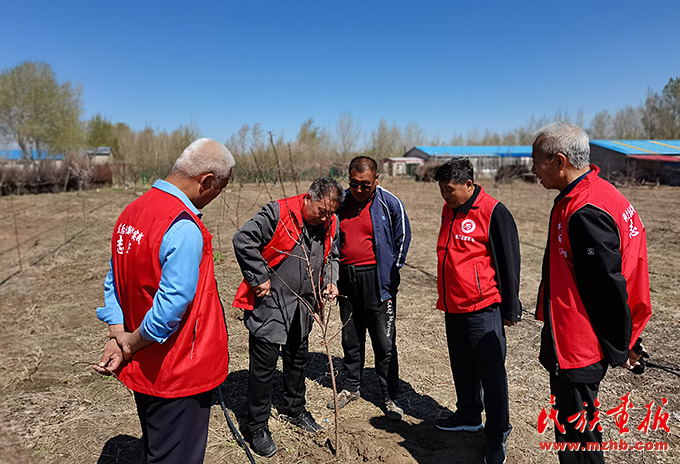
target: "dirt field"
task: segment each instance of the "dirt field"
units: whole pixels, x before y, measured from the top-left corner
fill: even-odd
[[[140,191],[107,190],[88,192],[0,198],[0,308],[4,321],[0,330],[0,461],[12,463],[141,463],[141,434],[133,399],[119,382],[95,374],[89,366],[99,358],[107,329],[96,319],[95,308],[103,303],[103,280],[108,268],[111,232],[117,215]],[[436,184],[387,180],[384,185],[403,199],[411,221],[413,238],[399,293],[397,325],[402,394],[398,400],[406,412],[403,423],[390,423],[378,408],[379,397],[370,348],[361,399],[342,410],[340,462],[431,463],[481,463],[484,449],[484,433],[449,433],[436,430],[432,421],[454,409],[456,400],[446,347],[443,314],[435,309],[436,238],[440,221],[441,200]],[[521,299],[525,310],[523,323],[507,330],[511,422],[515,428],[508,441],[509,463],[557,462],[556,452],[541,451],[540,442],[553,440],[553,427],[539,435],[536,425],[540,410],[549,405],[548,376],[537,361],[540,323],[532,319],[550,208],[556,191],[546,191],[539,185],[517,183],[495,186],[492,181],[481,180],[488,192],[503,201],[514,215],[519,227],[522,257]],[[614,451],[604,453],[609,463],[680,462],[680,383],[677,375],[655,368],[639,377],[615,368],[603,381],[599,398],[605,440],[633,442],[668,442],[669,451]],[[655,363],[671,367],[680,366],[680,282],[677,263],[680,256],[680,220],[675,212],[680,202],[680,188],[644,186],[622,189],[640,213],[647,226],[654,315],[643,336]],[[232,420],[244,423],[247,379],[247,335],[240,312],[229,306],[241,277],[232,252],[231,236],[269,197],[263,186],[234,186],[205,210],[204,222],[214,236],[217,278],[226,310],[230,339],[230,374],[222,388]],[[333,439],[333,413],[324,406],[332,398],[327,366],[316,328],[312,333],[307,384],[308,409],[327,430],[316,437],[297,432],[272,415],[269,425],[280,450],[272,460],[257,457],[258,462],[287,463],[314,463],[334,460],[327,442]],[[206,459],[208,463],[247,462],[245,454],[233,438],[217,400],[213,409]],[[646,415],[645,405],[654,401],[653,413],[664,397],[669,401],[661,411],[668,414],[669,434],[661,429],[644,434],[636,429]],[[629,433],[622,435],[606,411],[620,405],[620,397],[630,392],[634,408],[630,410]],[[342,355],[339,339],[332,346],[337,368]],[[281,404],[281,384],[276,385],[273,406]],[[268,188],[276,198],[282,196],[280,186]],[[295,193],[294,185],[286,184],[287,195]]]

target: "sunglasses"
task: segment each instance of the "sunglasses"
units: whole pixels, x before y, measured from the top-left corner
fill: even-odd
[[[350,181],[349,182],[349,187],[352,189],[356,189],[360,188],[364,190],[367,190],[371,188],[373,184],[373,182],[359,182],[352,180]]]

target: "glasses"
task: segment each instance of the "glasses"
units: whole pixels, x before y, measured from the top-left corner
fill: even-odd
[[[367,190],[371,188],[373,184],[373,182],[359,182],[352,180],[350,181],[349,182],[349,187],[352,189],[356,189],[360,188],[363,190]]]

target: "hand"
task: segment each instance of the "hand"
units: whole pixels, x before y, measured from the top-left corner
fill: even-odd
[[[105,345],[103,354],[99,363],[92,366],[94,370],[103,375],[112,375],[121,365],[124,359],[122,350],[115,339],[110,339]]]
[[[639,361],[642,355],[641,353],[638,353],[632,350],[629,351],[629,356],[625,363],[620,366],[629,370],[633,370],[636,366],[640,366],[640,362]]]
[[[507,319],[503,319],[502,321],[504,326],[513,326],[517,324],[518,324],[519,321],[512,321]]]
[[[140,334],[139,329],[134,332],[116,332],[108,336],[116,341],[122,351],[123,357],[126,361],[132,357],[134,353],[138,351],[152,343],[152,341],[143,339]]]
[[[267,281],[259,285],[251,287],[254,293],[257,298],[261,298],[271,293],[271,281],[269,278]]]
[[[321,295],[330,301],[334,300],[338,295],[339,293],[336,285],[332,284],[328,284],[323,291]]]

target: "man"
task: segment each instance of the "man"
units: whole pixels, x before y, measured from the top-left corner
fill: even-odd
[[[344,298],[340,298],[340,313],[343,326],[342,332],[344,388],[337,396],[337,407],[341,408],[360,397],[360,389],[365,359],[366,330],[370,335],[375,357],[375,366],[386,416],[393,420],[401,420],[404,411],[394,402],[399,392],[398,362],[396,340],[396,298],[399,282],[399,271],[405,262],[411,236],[409,221],[401,201],[394,195],[378,185],[377,163],[372,158],[360,156],[354,158],[349,165],[349,193],[338,210],[340,221],[340,269],[339,292]],[[328,403],[329,408],[335,408],[335,399]]]
[[[540,130],[533,144],[533,171],[545,188],[559,190],[551,213],[548,240],[543,262],[542,278],[537,301],[537,318],[545,322],[542,333],[539,361],[550,372],[550,386],[558,414],[558,422],[565,427],[565,433],[555,432],[557,442],[579,442],[585,447],[587,442],[601,442],[602,434],[597,429],[580,431],[567,418],[582,411],[584,403],[589,422],[594,419],[599,385],[609,366],[623,366],[630,369],[639,364],[636,343],[651,314],[649,281],[645,229],[636,211],[629,201],[609,183],[598,176],[599,168],[589,164],[590,153],[589,138],[578,126],[558,121]],[[605,462],[601,451],[558,451],[560,462]]]
[[[174,462],[203,463],[207,438],[213,389],[225,380],[228,366],[227,335],[223,312],[217,292],[214,274],[211,235],[202,223],[200,210],[216,198],[227,184],[235,162],[228,149],[214,140],[203,138],[191,143],[180,156],[166,179],[157,181],[149,191],[126,207],[118,219],[113,232],[111,267],[105,282],[105,306],[97,310],[98,318],[109,325],[109,339],[100,362],[93,368],[104,375],[118,370],[119,378],[133,391],[142,428],[142,438],[149,463]]]
[[[506,344],[504,325],[513,325],[521,319],[521,304],[518,297],[520,262],[518,234],[514,219],[505,206],[487,194],[482,187],[474,183],[474,169],[468,158],[454,158],[439,167],[434,174],[444,201],[441,226],[437,245],[438,265],[438,299],[437,308],[444,311],[448,347],[457,400],[455,413],[436,422],[438,428],[449,431],[477,431],[484,428],[481,418],[482,409],[486,411],[486,425],[487,448],[484,463],[505,463],[507,438],[510,433],[508,390],[505,366]]]
[[[274,376],[280,348],[283,362],[283,390],[284,404],[282,417],[303,430],[314,433],[322,429],[305,408],[305,365],[308,354],[308,337],[314,320],[313,313],[320,310],[323,299],[334,299],[338,293],[336,285],[338,272],[337,251],[338,226],[335,212],[344,195],[342,188],[334,179],[322,178],[314,181],[307,193],[269,203],[237,232],[233,239],[235,254],[244,277],[233,303],[234,307],[245,309],[244,320],[249,336],[248,426],[253,452],[266,457],[273,456],[277,450],[268,428]]]

